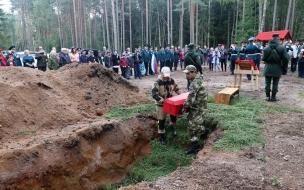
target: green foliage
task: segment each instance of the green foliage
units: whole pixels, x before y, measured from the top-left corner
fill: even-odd
[[[224,130],[223,138],[214,143],[214,148],[229,151],[233,151],[248,147],[261,145],[265,140],[262,133],[262,126],[259,124],[264,121],[263,114],[270,113],[275,114],[279,113],[294,112],[303,112],[304,109],[300,108],[283,107],[279,106],[266,104],[264,100],[257,99],[253,99],[250,97],[245,97],[242,96],[238,97],[234,97],[231,101],[230,105],[222,105],[209,102],[208,107],[209,111],[207,113],[207,117],[215,118],[219,119],[221,124],[220,128]]]
[[[127,119],[138,114],[149,114],[155,112],[155,105],[151,103],[152,104],[143,104],[135,106],[129,107],[128,107],[124,105],[113,106],[109,114],[106,115],[106,118],[111,119]]]

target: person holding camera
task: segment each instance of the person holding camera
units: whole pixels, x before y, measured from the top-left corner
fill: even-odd
[[[136,49],[135,52],[134,56],[133,54],[134,62],[134,78],[137,79],[137,78],[141,79],[142,77],[140,67],[141,62],[142,64],[142,57],[138,49]]]
[[[232,45],[231,43],[230,52],[231,53],[230,60],[230,71],[231,71],[230,75],[234,75],[235,63],[235,62],[238,58],[239,48],[237,48],[237,44],[239,43],[235,42]]]
[[[242,44],[242,46],[239,52],[240,56],[239,59],[242,60],[246,60],[246,53],[245,55],[246,45],[247,45],[245,41],[243,41]]]
[[[224,69],[226,73],[227,65],[227,59],[228,51],[225,47],[225,44],[218,44],[220,45],[219,48],[220,55],[220,59],[221,69],[223,73]]]
[[[44,50],[40,50],[39,50],[37,55],[36,53],[35,59],[37,59],[37,64],[38,70],[40,70],[44,72],[46,71],[47,63],[48,60],[46,55],[43,54],[45,53]]]

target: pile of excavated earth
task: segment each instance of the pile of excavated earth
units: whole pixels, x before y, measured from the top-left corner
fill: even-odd
[[[123,104],[129,106],[147,103],[147,96],[135,86],[111,71],[100,65],[75,65],[71,64],[55,71],[42,72],[37,70],[17,67],[13,68],[1,68],[0,73],[0,183],[0,189],[93,189],[103,183],[112,183],[119,182],[123,179],[128,168],[132,166],[138,157],[147,156],[150,152],[149,139],[155,138],[156,120],[142,115],[136,116],[122,122],[118,120],[108,120],[105,116],[110,110],[112,106]]]

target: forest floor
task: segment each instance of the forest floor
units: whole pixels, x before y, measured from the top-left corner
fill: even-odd
[[[256,147],[252,147],[232,152],[216,150],[213,147],[213,142],[217,140],[223,133],[216,129],[209,137],[206,142],[205,147],[197,154],[196,158],[190,167],[181,167],[172,173],[151,182],[141,182],[134,186],[122,187],[121,189],[204,189],[210,190],[215,189],[284,189],[296,190],[304,189],[304,112],[273,113],[264,114],[263,131],[266,141],[262,146]],[[283,108],[290,107],[297,107],[304,108],[304,80],[297,77],[296,73],[287,72],[289,73],[281,78],[279,85],[279,91],[277,96],[281,101],[275,102],[265,102],[265,104],[272,104],[280,106]],[[229,67],[226,72],[212,72],[204,65],[204,84],[208,92],[209,96],[214,96],[216,92],[222,90],[226,85],[233,84],[234,77],[229,74]],[[261,72],[259,80],[259,89],[255,91],[250,90],[251,84],[244,75],[242,79],[242,87],[240,91],[240,96],[249,96],[255,99],[265,99],[265,82]],[[151,88],[157,75],[151,75],[139,80],[132,79],[130,80],[149,96],[151,96]],[[182,91],[186,92],[186,82],[185,75],[180,68],[171,74]],[[261,65],[261,70],[263,70],[264,65]]]

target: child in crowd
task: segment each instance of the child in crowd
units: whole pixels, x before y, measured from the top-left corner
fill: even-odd
[[[217,67],[219,71],[221,71],[220,66],[220,59],[219,61],[220,55],[220,51],[219,53],[218,48],[215,48],[215,49],[212,56],[213,57],[212,61],[213,65],[214,68],[212,69],[216,72]]]
[[[213,50],[212,46],[208,52],[207,57],[207,64],[209,64],[209,70],[212,71],[213,69],[213,65],[212,60],[214,49]]]

